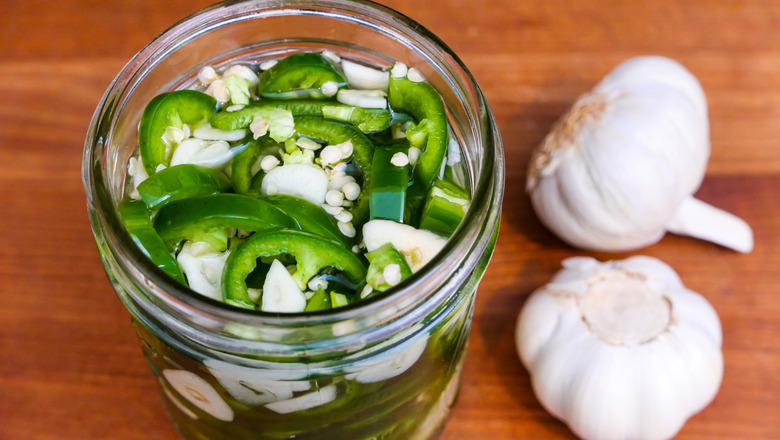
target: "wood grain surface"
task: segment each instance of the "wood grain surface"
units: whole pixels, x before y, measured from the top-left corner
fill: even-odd
[[[437,34],[460,55],[486,93],[503,135],[507,169],[503,222],[495,256],[479,291],[462,392],[442,439],[574,439],[568,428],[545,412],[532,394],[528,375],[515,354],[513,334],[516,316],[530,292],[550,279],[566,256],[589,255],[602,259],[623,258],[631,254],[587,253],[568,247],[543,228],[534,215],[523,189],[527,159],[557,117],[619,62],[636,55],[657,54],[677,58],[700,79],[709,100],[712,152],[708,172],[697,197],[742,216],[753,226],[757,247],[748,256],[684,237],[670,236],[638,253],[659,257],[677,269],[686,286],[705,295],[721,316],[724,334],[725,376],[716,400],[684,426],[679,439],[780,439],[780,135],[780,2],[773,0],[630,1],[518,0],[387,0],[385,4],[407,14]],[[163,413],[154,379],[141,354],[128,317],[102,270],[90,230],[80,176],[81,152],[91,115],[112,78],[138,49],[173,22],[210,3],[202,0],[59,0],[0,1],[0,332],[0,440],[74,439],[176,439],[176,435]]]

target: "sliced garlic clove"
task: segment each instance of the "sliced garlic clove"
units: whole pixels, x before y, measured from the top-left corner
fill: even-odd
[[[262,302],[262,311],[274,313],[296,313],[303,312],[306,306],[306,299],[299,286],[282,263],[278,260],[273,260],[263,285]]]
[[[286,400],[281,400],[266,404],[265,407],[279,414],[287,414],[298,411],[306,410],[324,405],[335,400],[337,396],[337,392],[336,385],[330,385],[325,387],[303,395]]]
[[[373,383],[385,380],[401,375],[414,365],[422,355],[427,345],[427,336],[421,337],[398,350],[385,353],[369,365],[364,366],[360,365],[354,368],[356,371],[346,375],[346,379],[353,379],[360,383]]]
[[[341,64],[343,72],[351,88],[358,89],[376,89],[387,90],[389,81],[389,72],[346,60],[342,60]]]
[[[238,401],[250,406],[264,405],[276,401],[291,399],[295,392],[309,391],[312,387],[311,382],[304,380],[292,380],[288,377],[280,376],[279,372],[266,370],[259,368],[252,368],[235,365],[207,359],[204,364],[224,388],[226,392]]]
[[[264,177],[261,184],[261,191],[263,195],[284,194],[290,195],[301,198],[318,205],[322,205],[325,201],[325,197],[327,192],[328,178],[327,174],[320,168],[316,166],[305,164],[288,164],[271,169]]]
[[[184,370],[177,370],[167,369],[162,372],[165,379],[176,392],[198,408],[219,420],[228,422],[234,420],[234,412],[230,406],[226,403],[212,385],[199,376],[191,372]]]
[[[374,219],[364,224],[363,229],[364,242],[368,251],[372,251],[389,242],[400,252],[411,259],[410,268],[415,273],[428,263],[446,244],[446,239],[429,231],[415,228],[409,225],[381,219]]]
[[[199,418],[197,415],[188,408],[185,405],[181,400],[172,393],[168,386],[160,379],[161,386],[166,397],[183,413],[192,419],[195,420]]]
[[[754,244],[752,229],[745,221],[732,214],[708,204],[693,197],[689,197],[681,204],[667,226],[668,231],[676,234],[690,236],[717,244],[746,254],[752,251]]]

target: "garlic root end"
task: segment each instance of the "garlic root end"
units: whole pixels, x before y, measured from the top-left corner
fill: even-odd
[[[711,242],[740,252],[747,253],[751,252],[754,245],[753,234],[749,225],[743,220],[732,214],[701,201],[693,197],[689,197],[679,206],[675,214],[667,226],[668,231],[676,234],[689,236]]]

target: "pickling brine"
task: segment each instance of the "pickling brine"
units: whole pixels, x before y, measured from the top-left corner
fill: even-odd
[[[299,362],[275,363],[266,359],[243,360],[217,353],[206,356],[188,352],[184,347],[166,343],[155,335],[164,330],[134,323],[149,365],[158,376],[166,409],[182,435],[189,439],[429,439],[438,433],[457,397],[470,325],[472,302],[466,301],[447,317],[408,331],[375,347],[375,355],[359,359],[355,355],[315,363],[302,356]]]

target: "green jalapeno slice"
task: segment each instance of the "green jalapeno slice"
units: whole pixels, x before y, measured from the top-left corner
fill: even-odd
[[[253,232],[271,228],[280,228],[299,229],[297,222],[277,207],[260,199],[236,194],[223,193],[213,195],[176,200],[167,204],[160,209],[154,221],[154,227],[168,250],[173,251],[184,240],[209,242],[218,250],[224,250],[226,244],[217,232],[233,229],[238,229],[249,232]]]
[[[453,183],[443,180],[436,179],[432,186],[425,204],[422,211],[420,223],[420,229],[426,229],[436,233],[445,237],[449,237],[459,225],[470,205],[470,198],[468,193],[464,189]]]
[[[440,171],[447,151],[448,143],[448,125],[446,112],[441,97],[430,84],[423,82],[414,82],[404,78],[391,78],[389,84],[388,99],[393,110],[408,113],[417,121],[417,126],[424,126],[425,133],[421,135],[420,130],[411,129],[414,136],[411,140],[413,145],[417,142],[423,142],[423,145],[417,145],[422,151],[414,171],[415,179],[424,187],[429,187]]]
[[[330,61],[319,53],[304,52],[290,55],[279,61],[272,67],[261,74],[261,96],[271,98],[290,98],[303,97],[320,98],[327,97],[320,89],[326,82],[332,82],[338,88],[346,86],[346,79]]]
[[[370,263],[367,273],[366,279],[368,283],[375,290],[381,292],[385,291],[395,286],[399,282],[404,280],[413,274],[405,258],[399,251],[395,249],[391,243],[387,243],[370,252],[366,253],[366,257]],[[397,264],[400,275],[399,280],[387,280],[384,275],[386,267],[393,264]],[[391,284],[387,281],[398,281]]]
[[[311,278],[327,268],[332,268],[342,272],[348,281],[357,284],[365,283],[366,267],[359,257],[339,244],[310,233],[301,231],[273,229],[257,232],[238,245],[229,255],[223,275],[223,297],[226,302],[245,308],[255,309],[256,305],[249,295],[245,279],[256,268],[258,259],[285,256],[292,256],[296,261],[296,271],[291,275],[302,290]]]
[[[402,222],[404,218],[404,212],[407,188],[409,184],[409,165],[396,166],[393,162],[393,157],[397,154],[408,154],[409,144],[403,140],[386,145],[379,145],[375,148],[372,166],[372,178],[369,196],[370,214],[370,219],[384,219]]]
[[[119,212],[126,228],[131,237],[141,250],[153,263],[167,274],[177,281],[186,286],[187,284],[180,266],[174,257],[169,251],[156,231],[153,229],[149,211],[147,209],[144,202],[140,201],[126,201],[119,204]]]
[[[222,130],[234,130],[248,128],[255,117],[266,117],[270,108],[289,110],[294,116],[320,116],[326,119],[335,120],[352,124],[364,133],[372,133],[387,129],[393,120],[393,115],[388,109],[368,108],[363,108],[339,103],[332,100],[295,100],[263,99],[238,110],[230,112],[220,112],[212,116],[210,120],[212,126]]]
[[[342,244],[347,249],[351,248],[352,244],[352,239],[342,234],[338,227],[336,219],[325,211],[322,207],[303,199],[292,196],[280,194],[265,196],[263,200],[278,207],[298,223],[301,230],[315,234]]]
[[[349,210],[353,216],[352,224],[357,225],[365,221],[369,214],[369,206],[368,193],[365,189],[371,187],[372,161],[374,150],[374,146],[370,139],[358,129],[351,125],[314,116],[302,116],[295,118],[295,128],[300,135],[323,141],[330,145],[340,144],[350,140],[353,147],[353,156],[354,162],[361,172],[363,190],[355,201],[353,207]]]
[[[214,98],[202,92],[193,90],[180,90],[159,95],[150,101],[145,109],[140,122],[138,137],[140,153],[145,169],[150,176],[155,173],[159,165],[169,166],[172,152],[170,147],[164,139],[165,130],[169,127],[182,128],[186,124],[194,126],[206,121],[215,113],[217,104]]]
[[[137,189],[142,199],[146,204],[147,208],[153,211],[158,209],[168,202],[185,198],[219,193],[228,191],[232,185],[222,171],[191,164],[181,164],[166,168],[150,176],[138,185]]]
[[[255,165],[260,156],[266,154],[273,154],[279,151],[279,144],[266,136],[255,139],[246,140],[245,148],[237,155],[233,159],[231,165],[231,182],[235,193],[259,198],[262,196],[261,191],[261,186],[262,180],[265,174],[262,170],[255,170]]]

